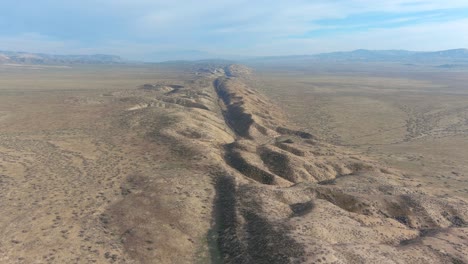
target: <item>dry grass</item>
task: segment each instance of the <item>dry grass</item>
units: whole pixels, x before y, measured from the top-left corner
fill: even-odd
[[[424,68],[411,69],[395,66],[388,71],[378,69],[380,65],[375,65],[375,69],[363,67],[362,71],[358,73],[351,67],[335,71],[331,68],[320,72],[312,70],[302,70],[262,71],[258,72],[260,77],[253,83],[280,104],[292,120],[308,129],[312,133],[330,142],[350,147],[364,154],[372,156],[391,166],[424,176],[412,179],[430,188],[437,194],[447,194],[468,197],[468,167],[465,161],[468,156],[468,91],[462,83],[468,81],[466,72],[436,72],[432,69]]]
[[[229,68],[227,77],[222,69],[209,67],[195,75],[188,66],[177,70],[172,66],[145,66],[102,68],[2,68],[0,75],[0,209],[0,263],[348,263],[439,263],[467,260],[467,204],[460,189],[465,183],[458,161],[467,156],[459,146],[464,135],[462,120],[466,102],[447,92],[441,97],[433,97],[442,84],[394,76],[311,76],[294,73],[294,77],[278,74],[263,73],[261,82],[243,78],[249,71],[240,66]],[[447,162],[457,169],[430,185],[428,176],[421,176],[421,170]],[[290,119],[257,90],[257,86],[271,95],[289,112]],[[409,169],[414,175],[383,166],[382,162]],[[324,142],[314,136],[354,148],[353,150]],[[383,161],[379,163],[369,159],[366,154]],[[301,130],[305,122],[311,134]],[[437,167],[445,173],[448,167]]]
[[[144,83],[173,82],[192,79],[190,74],[156,67],[98,68],[11,68],[3,66],[0,76],[0,263],[132,263],[149,259],[159,259],[163,262],[191,263],[197,251],[200,258],[207,254],[204,238],[206,229],[210,227],[210,202],[210,179],[205,174],[195,178],[186,178],[187,173],[197,175],[195,170],[188,171],[186,163],[174,156],[168,146],[145,136],[149,131],[146,127],[128,126],[122,119],[129,118],[126,109],[133,105],[126,97],[113,96],[114,91],[135,90]],[[146,119],[146,123],[152,130],[167,124],[159,122],[156,114]],[[188,203],[182,202],[193,195],[199,196]],[[185,213],[193,208],[197,211],[195,216]],[[187,221],[203,217],[199,224]],[[182,209],[181,204],[192,208]],[[141,221],[131,217],[142,217]]]

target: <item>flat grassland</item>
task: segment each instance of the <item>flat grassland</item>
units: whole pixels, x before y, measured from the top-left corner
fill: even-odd
[[[466,162],[468,155],[468,77],[467,71],[441,70],[427,66],[371,64],[353,65],[339,64],[292,68],[257,68],[258,79],[254,81],[254,85],[275,100],[288,113],[290,118],[317,136],[338,145],[349,146],[362,153],[380,160],[389,166],[424,175],[417,178],[410,177],[410,181],[420,181],[422,185],[440,195],[455,195],[468,197],[468,166]]]
[[[203,177],[195,178],[190,184],[188,178],[180,179],[179,175],[188,175],[186,163],[172,157],[166,146],[149,139],[146,132],[133,127],[126,121],[128,108],[136,104],[125,97],[117,98],[112,95],[115,91],[134,90],[142,84],[160,82],[178,82],[187,78],[188,73],[149,65],[144,66],[79,66],[75,67],[17,66],[0,66],[0,263],[133,263],[128,254],[134,259],[148,258],[163,263],[171,262],[161,255],[173,252],[173,248],[203,253],[204,241],[188,240],[196,226],[187,229],[184,240],[162,236],[178,232],[175,226],[184,228],[185,218],[172,215],[183,212],[180,208],[171,212],[168,208],[181,207],[175,202],[182,203],[174,192],[179,193],[182,200],[194,184],[201,185]],[[161,125],[157,113],[146,121],[148,127]],[[189,204],[198,212],[203,213],[203,209],[192,199]],[[157,189],[171,181],[178,182],[170,186],[178,189]],[[205,223],[209,227],[211,216],[207,212]],[[128,222],[137,222],[138,226],[129,226]],[[148,180],[155,172],[158,178]],[[154,240],[155,235],[165,242]],[[123,197],[134,197],[122,202]],[[168,197],[177,197],[169,201]]]

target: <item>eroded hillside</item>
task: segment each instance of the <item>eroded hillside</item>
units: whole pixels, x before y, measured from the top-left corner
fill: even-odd
[[[290,124],[278,109],[270,101],[243,82],[243,78],[248,78],[249,70],[236,65],[225,68],[224,75],[220,70],[202,77],[215,85],[201,91],[193,88],[179,89],[156,86],[150,89],[160,101],[173,102],[184,107],[184,115],[158,133],[170,142],[175,142],[184,150],[180,154],[195,159],[200,169],[210,174],[216,190],[213,212],[214,218],[211,229],[215,229],[218,253],[221,262],[230,263],[449,263],[466,260],[467,248],[466,234],[467,202],[458,198],[432,196],[408,180],[404,173],[384,167],[365,157],[326,143]]]
[[[3,195],[1,202],[11,216],[2,217],[1,235],[5,238],[0,245],[0,261],[28,263],[43,251],[54,249],[42,259],[44,263],[91,261],[101,263],[394,263],[463,263],[468,261],[468,202],[459,197],[434,196],[410,181],[407,174],[384,166],[363,155],[327,143],[291,123],[276,105],[245,83],[252,71],[242,66],[232,65],[225,67],[208,67],[184,80],[169,80],[145,84],[137,88],[113,92],[96,104],[109,106],[101,109],[105,124],[96,125],[94,137],[100,137],[99,145],[90,139],[89,148],[100,146],[93,151],[71,152],[60,158],[59,148],[71,147],[62,142],[41,147],[44,151],[58,154],[38,162],[44,165],[32,171],[33,160],[41,156],[39,147],[44,143],[4,140],[0,150],[5,154],[1,186]],[[42,195],[32,191],[29,198],[38,200],[37,210],[29,215],[44,222],[51,221],[54,227],[31,225],[32,235],[20,232],[36,220],[11,225],[19,215],[8,201],[25,189],[14,175],[25,174],[24,182],[29,181],[27,191],[41,189]],[[39,252],[34,246],[36,236],[43,236],[48,242],[58,237],[62,244],[42,243]],[[72,208],[66,215],[60,215],[57,200]],[[69,176],[59,177],[61,167],[77,168]],[[53,196],[48,188],[63,189],[60,196]],[[90,97],[73,102],[80,104],[95,102]],[[51,175],[49,169],[55,177],[37,179],[32,175]],[[22,160],[17,155],[21,151],[31,153]],[[54,167],[45,168],[56,159],[62,161]],[[7,165],[15,158],[18,162],[17,167]]]

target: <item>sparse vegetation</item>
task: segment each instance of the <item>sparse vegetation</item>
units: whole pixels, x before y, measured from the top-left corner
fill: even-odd
[[[65,69],[18,70],[7,68],[0,75],[0,186],[1,224],[0,262],[5,259],[12,263],[29,263],[39,259],[45,263],[324,263],[384,263],[389,260],[404,263],[463,263],[466,244],[467,211],[465,169],[462,163],[465,129],[462,119],[467,104],[447,93],[438,106],[432,94],[438,85],[421,81],[376,77],[368,78],[364,87],[362,77],[295,77],[294,81],[284,76],[275,77],[267,72],[251,76],[251,70],[239,65],[227,67],[205,66],[206,70],[196,72],[187,64],[179,69],[173,66],[121,66],[111,70],[94,66]],[[430,154],[425,147],[451,141],[461,146],[443,157]],[[399,94],[423,88],[428,90],[417,97],[399,98]],[[255,89],[260,88],[281,104],[276,105]]]

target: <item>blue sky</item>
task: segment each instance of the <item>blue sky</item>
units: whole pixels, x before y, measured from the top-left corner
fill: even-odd
[[[341,50],[374,49],[440,50],[454,48],[468,48],[468,0],[390,0],[386,1],[364,0],[287,0],[283,1],[245,0],[221,0],[190,1],[174,0],[168,1],[150,0],[0,0],[0,50],[18,50],[62,54],[82,54],[99,53],[116,54],[131,59],[155,60],[197,57],[223,57],[310,54]]]

